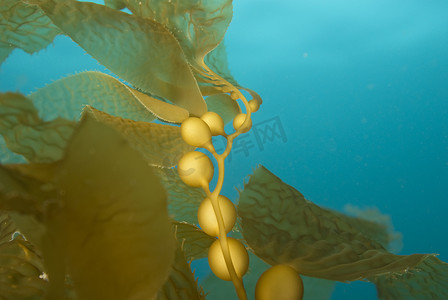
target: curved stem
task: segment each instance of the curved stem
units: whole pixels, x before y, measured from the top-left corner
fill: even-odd
[[[202,75],[209,78],[215,84],[226,86],[231,93],[236,93],[237,97],[232,97],[235,99],[241,99],[245,107],[246,113],[246,117],[242,125],[233,133],[227,136],[227,143],[225,151],[219,155],[213,149],[211,152],[216,160],[218,165],[218,178],[217,183],[213,192],[210,192],[208,185],[203,187],[210,200],[217,220],[219,232],[218,237],[225,262],[227,268],[234,286],[239,299],[242,300],[247,300],[247,297],[242,278],[236,272],[231,256],[223,217],[219,203],[218,198],[223,186],[225,171],[224,161],[231,151],[233,140],[247,129],[251,118],[251,111],[247,100],[241,92],[233,85],[215,73],[204,63],[203,66],[204,68]]]

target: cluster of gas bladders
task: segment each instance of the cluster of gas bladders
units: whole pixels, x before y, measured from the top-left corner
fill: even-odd
[[[200,117],[190,117],[181,124],[181,132],[183,140],[189,145],[208,150],[216,160],[218,168],[218,179],[214,190],[210,192],[210,182],[214,175],[214,169],[211,159],[205,154],[198,151],[191,151],[182,156],[178,164],[178,172],[183,182],[192,187],[199,187],[203,189],[207,196],[200,205],[198,211],[198,222],[202,230],[207,234],[217,238],[209,248],[208,257],[210,268],[216,276],[223,280],[232,281],[239,299],[243,300],[247,299],[242,278],[249,268],[249,255],[244,245],[239,240],[226,236],[235,225],[237,213],[234,204],[226,197],[220,194],[224,179],[224,161],[231,151],[233,140],[241,134],[249,131],[252,125],[251,114],[259,109],[260,103],[255,99],[248,101],[239,91],[230,93],[233,100],[241,99],[246,109],[246,113],[239,113],[233,120],[234,133],[228,135],[224,129],[224,121],[217,113],[209,111]],[[278,265],[272,267],[262,274],[257,283],[255,294],[257,300],[298,300],[303,298],[303,284],[299,275],[292,267],[285,265]],[[222,136],[227,139],[226,149],[220,155],[216,152],[212,142],[212,136]]]

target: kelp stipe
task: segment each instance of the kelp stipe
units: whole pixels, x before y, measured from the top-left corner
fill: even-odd
[[[180,160],[178,166],[179,175],[186,184],[195,187],[201,187],[205,192],[207,196],[203,201],[199,209],[198,218],[200,227],[208,234],[219,238],[210,247],[208,255],[209,264],[215,275],[224,280],[233,281],[239,300],[247,299],[242,278],[247,271],[249,263],[249,258],[246,249],[238,240],[227,237],[228,232],[234,227],[236,219],[236,211],[231,202],[220,194],[224,180],[224,162],[231,150],[233,141],[240,134],[249,131],[252,123],[250,118],[252,112],[248,102],[242,94],[234,87],[221,79],[229,88],[239,92],[232,92],[234,98],[241,97],[245,106],[247,114],[238,114],[233,121],[235,132],[229,135],[224,130],[224,122],[218,114],[212,113],[207,113],[200,118],[190,118],[184,121],[181,126],[181,131],[184,141],[194,147],[200,147],[210,151],[218,165],[218,177],[215,189],[210,191],[209,185],[213,172],[212,162],[204,154],[195,151],[185,154]],[[226,149],[220,155],[216,152],[212,142],[212,135],[223,135],[227,141]],[[212,210],[204,208],[211,205]],[[257,109],[259,105],[251,105]]]

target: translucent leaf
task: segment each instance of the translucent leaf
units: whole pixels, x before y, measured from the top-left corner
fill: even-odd
[[[159,0],[148,0],[144,1],[134,0],[123,0],[127,7],[135,14],[150,19],[154,19],[158,22],[164,25],[175,35],[187,57],[191,63],[199,62],[201,64],[205,55],[217,46],[223,38],[232,18],[232,0],[226,0],[207,1],[191,0],[173,0],[169,1]]]
[[[406,256],[400,256],[389,253],[382,245],[359,232],[352,218],[319,207],[304,198],[302,194],[282,181],[263,167],[259,167],[251,177],[240,196],[239,211],[244,238],[257,256],[272,265],[283,263],[292,265],[299,273],[308,276],[332,280],[345,281],[356,280],[393,272],[401,273],[414,268],[429,256],[418,254]]]
[[[121,78],[137,88],[164,98],[187,110],[193,115],[200,116],[206,111],[206,106],[190,68],[176,38],[162,25],[153,20],[140,18],[105,6],[91,3],[66,0],[61,1],[49,0],[41,2],[40,6],[56,25],[97,60]]]
[[[54,37],[61,32],[42,11],[39,7],[25,3],[19,0],[0,0],[0,63],[7,57],[8,47],[11,52],[15,48],[19,48],[31,54],[44,48],[52,42]]]
[[[0,66],[2,62],[6,60],[6,59],[14,49],[13,47],[1,42],[0,43]]]
[[[207,97],[206,100],[207,106],[209,111],[217,112],[223,119],[225,124],[229,123],[234,119],[237,114],[241,113],[241,110],[237,102],[231,98],[228,94],[217,94]]]
[[[149,122],[154,120],[154,115],[146,109],[145,105],[141,103],[140,96],[141,93],[137,94],[131,89],[112,76],[99,72],[93,72],[89,71],[70,76],[56,81],[44,87],[29,95],[41,116],[43,120],[51,120],[60,117],[71,120],[79,120],[81,111],[86,104],[91,105],[102,111],[115,116],[119,116],[137,121],[145,121]]]
[[[167,280],[160,291],[157,297],[157,300],[205,300],[205,296],[202,291],[194,277],[189,264],[186,259],[184,253],[178,245],[176,253],[175,260],[168,279]]]
[[[132,148],[137,149],[150,165],[162,167],[170,167],[175,166],[182,155],[187,152],[194,150],[194,148],[184,142],[181,136],[180,127],[167,125],[143,122],[138,122],[118,117],[111,116],[92,107],[86,106],[83,112],[83,116],[88,116],[117,130],[125,138]]]
[[[64,159],[59,163],[55,176],[55,183],[60,190],[58,201],[53,205],[48,207],[49,213],[46,221],[48,232],[44,254],[48,269],[51,286],[50,296],[60,300],[63,289],[64,265],[73,279],[74,287],[80,299],[117,299],[152,299],[166,280],[174,257],[175,245],[170,221],[167,213],[165,192],[145,160],[114,130],[89,118],[85,118],[70,141]]]
[[[2,135],[0,135],[0,164],[15,163],[23,163],[27,161],[23,158],[23,156],[16,154],[9,150],[4,139]]]
[[[171,216],[177,221],[186,222],[192,224],[197,224],[197,210],[200,204],[206,197],[204,191],[200,188],[193,188],[186,185],[180,178],[176,169],[172,168],[155,168],[153,172],[157,175],[168,194],[168,209]]]
[[[121,10],[125,8],[126,7],[125,3],[121,0],[104,0],[104,3],[105,5],[114,9]]]
[[[394,273],[381,275],[371,279],[376,285],[379,299],[384,300],[409,299],[418,300],[427,300],[425,299],[441,300],[448,299],[448,264],[431,255],[411,269],[401,273]]]
[[[229,68],[228,64],[226,47],[223,40],[218,46],[205,56],[204,62],[208,67],[220,76],[235,86],[240,86],[233,77]]]
[[[42,260],[40,254],[22,235],[11,219],[7,214],[0,212],[0,298],[7,300],[17,300],[21,299],[34,300],[42,299],[46,289],[47,283],[41,276],[43,275],[43,269]]]
[[[70,137],[75,126],[75,122],[63,119],[57,119],[47,122],[39,118],[37,111],[30,100],[21,94],[15,93],[0,93],[0,133],[3,137],[9,149],[14,152],[23,155],[29,162],[52,162],[61,158],[67,141]]]
[[[196,226],[194,225],[183,222],[174,222],[174,229],[175,235],[184,253],[187,260],[189,261],[202,258],[207,257],[208,253],[208,249],[215,240],[215,238],[208,235]]]
[[[350,215],[356,217],[354,226],[365,235],[381,244],[392,253],[398,253],[402,247],[402,234],[394,230],[390,216],[382,213],[375,207],[370,207],[363,209],[361,209],[353,205],[348,204],[343,207],[345,212]]]

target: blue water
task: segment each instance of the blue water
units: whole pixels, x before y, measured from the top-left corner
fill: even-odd
[[[226,42],[231,71],[239,83],[258,92],[264,100],[261,110],[254,115],[254,129],[272,135],[261,142],[255,132],[251,131],[245,141],[235,148],[227,167],[224,193],[234,199],[237,194],[233,186],[242,186],[243,180],[257,164],[263,164],[275,174],[302,192],[307,198],[320,205],[340,210],[348,203],[362,207],[374,206],[391,216],[395,229],[403,234],[403,248],[400,254],[423,253],[439,253],[442,260],[448,261],[448,243],[446,239],[448,202],[448,17],[448,1],[393,1],[387,0],[365,1],[301,1],[295,0],[281,1],[247,0],[234,2],[234,19],[228,31]],[[30,56],[17,49],[0,68],[0,91],[15,90],[27,93],[63,76],[85,70],[105,70],[67,38],[58,37],[53,45],[37,54]],[[367,283],[338,284],[332,299],[377,299],[374,287]]]

